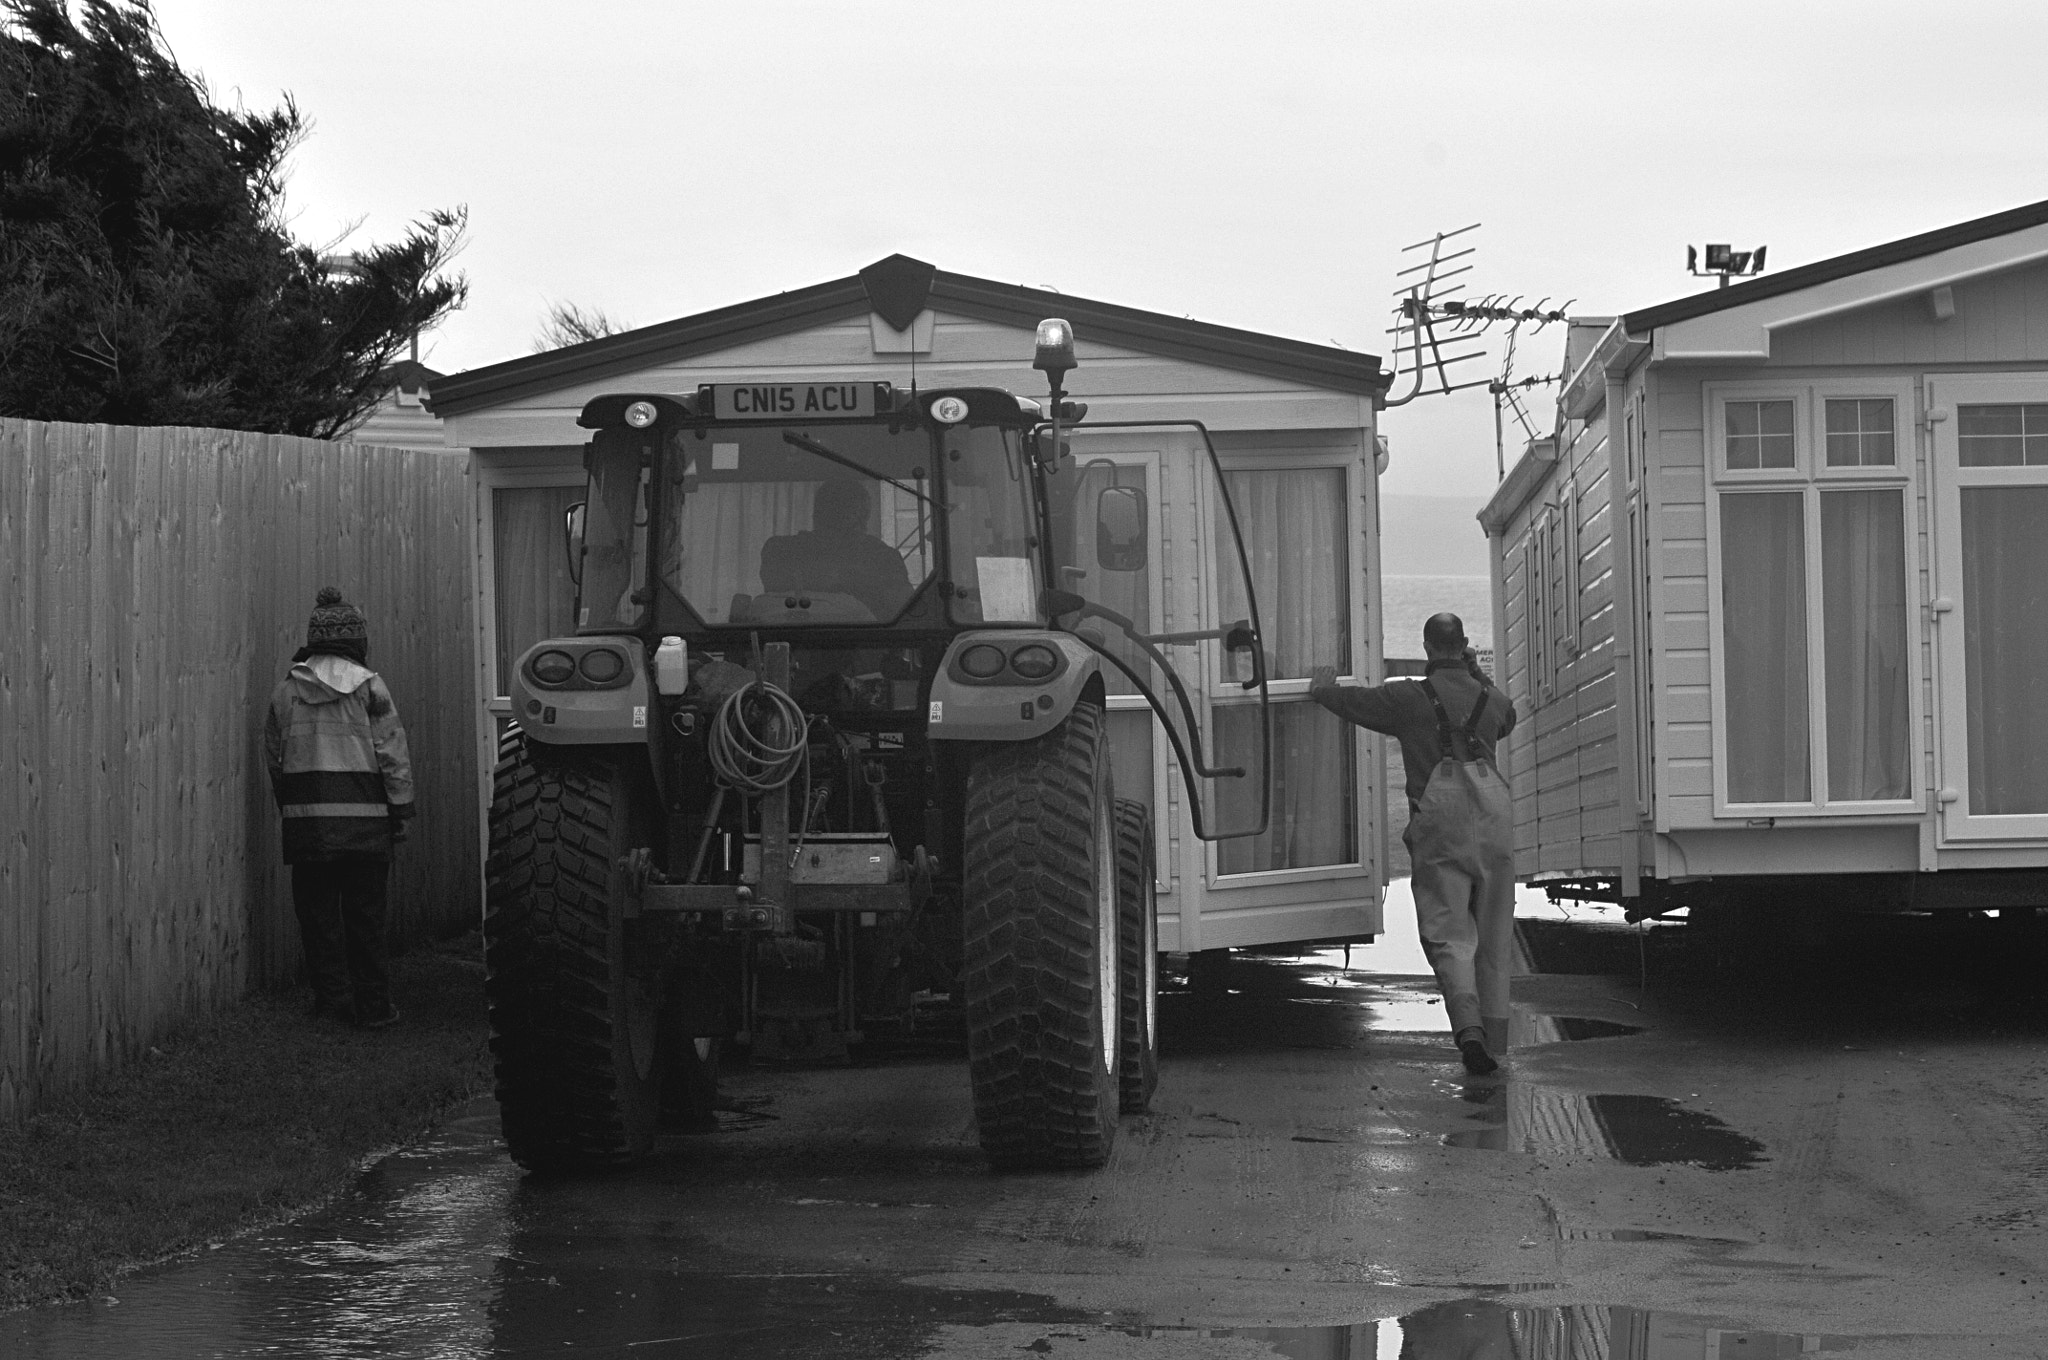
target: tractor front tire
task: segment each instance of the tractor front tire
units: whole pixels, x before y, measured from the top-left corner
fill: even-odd
[[[1143,803],[1118,799],[1115,808],[1120,987],[1120,1109],[1123,1114],[1146,1114],[1158,1080],[1158,938],[1154,843],[1149,812]]]
[[[1058,728],[1030,741],[987,745],[978,750],[968,777],[965,836],[964,985],[970,1071],[981,1145],[996,1169],[1100,1167],[1113,1147],[1120,1097],[1119,946],[1115,816],[1102,709],[1083,701]]]
[[[507,740],[494,776],[485,924],[488,1005],[496,1090],[505,1140],[513,1160],[533,1172],[560,1172],[610,1167],[636,1160],[651,1148],[660,1106],[656,1058],[657,996],[628,966],[624,923],[625,887],[619,862],[630,847],[631,787],[623,772],[597,763],[540,763],[521,736]]]

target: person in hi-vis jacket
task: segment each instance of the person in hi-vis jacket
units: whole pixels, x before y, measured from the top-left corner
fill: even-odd
[[[319,590],[305,641],[273,695],[265,727],[266,763],[283,823],[283,859],[291,867],[294,904],[314,992],[313,1013],[351,1020],[365,1028],[383,1028],[399,1018],[389,994],[386,933],[389,862],[414,813],[414,790],[406,736],[385,681],[367,666],[367,625],[361,612],[330,585]]]
[[[1411,856],[1419,934],[1443,995],[1456,1043],[1468,1072],[1491,1073],[1507,1047],[1514,900],[1513,825],[1508,787],[1493,758],[1498,743],[1515,726],[1515,707],[1480,671],[1458,615],[1443,612],[1428,619],[1422,634],[1428,667],[1422,680],[1399,679],[1374,687],[1338,686],[1334,667],[1315,668],[1310,696],[1336,715],[1367,729],[1400,739],[1412,816],[1403,837]]]

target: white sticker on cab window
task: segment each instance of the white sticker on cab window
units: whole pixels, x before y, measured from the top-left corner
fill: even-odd
[[[943,722],[943,701],[933,699],[929,704],[928,722],[934,724]]]
[[[632,726],[637,729],[645,728],[647,724],[647,708],[643,705],[635,705],[632,710]]]
[[[1037,618],[1029,559],[1022,557],[976,557],[979,595],[983,622],[1035,622]]]
[[[740,445],[735,442],[713,442],[712,447],[712,471],[737,471],[740,465]]]

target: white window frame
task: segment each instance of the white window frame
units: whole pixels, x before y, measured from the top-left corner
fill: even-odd
[[[1351,639],[1349,663],[1339,679],[1356,682],[1368,658],[1363,560],[1364,477],[1369,473],[1359,451],[1335,449],[1220,453],[1223,473],[1343,469],[1346,513],[1346,577]],[[1378,786],[1367,766],[1375,750],[1365,729],[1353,728],[1354,862],[1228,874],[1220,873],[1220,842],[1204,843],[1205,881],[1209,893],[1365,878],[1378,872],[1367,864],[1376,854],[1368,839],[1373,823],[1368,798]],[[1220,586],[1213,565],[1224,533],[1212,478],[1202,478],[1202,606],[1213,627],[1222,624]],[[1256,692],[1247,695],[1229,678],[1221,642],[1203,642],[1202,700],[1211,714],[1218,707],[1257,702]],[[1269,680],[1268,692],[1273,702],[1308,703],[1309,678]]]
[[[1874,377],[1767,383],[1703,383],[1710,675],[1712,697],[1714,817],[1727,819],[1872,817],[1919,813],[1925,809],[1927,795],[1923,756],[1922,641],[1917,630],[1920,571],[1916,497],[1915,386],[1910,378]],[[1825,490],[1897,488],[1902,500],[1903,565],[1908,611],[1906,666],[1909,789],[1904,799],[1840,800],[1829,797],[1820,499]],[[1729,766],[1721,508],[1723,494],[1768,491],[1801,493],[1806,600],[1809,801],[1736,804],[1728,796]],[[1731,401],[1794,400],[1794,463],[1790,469],[1728,469],[1725,464],[1725,404]],[[1831,399],[1889,399],[1894,403],[1894,465],[1829,468],[1825,463],[1825,402]]]
[[[1552,575],[1552,565],[1559,555],[1558,514],[1555,506],[1547,503],[1533,509],[1524,540],[1524,628],[1527,641],[1527,663],[1532,707],[1541,705],[1557,697],[1557,676],[1562,663],[1560,630],[1557,626],[1557,596]]]
[[[1576,478],[1568,478],[1560,489],[1558,540],[1561,614],[1556,665],[1560,669],[1581,654],[1581,597],[1579,499]]]
[[[1709,480],[1727,483],[1803,481],[1809,476],[1813,446],[1807,430],[1815,404],[1807,386],[1706,384],[1705,388],[1714,393],[1707,398],[1709,441],[1707,451]],[[1794,461],[1790,468],[1733,469],[1726,466],[1725,405],[1734,402],[1772,402],[1789,400],[1793,402]]]

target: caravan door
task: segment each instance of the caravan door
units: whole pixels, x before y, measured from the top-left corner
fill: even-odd
[[[1219,841],[1207,848],[1203,932],[1204,947],[1377,934],[1382,926],[1374,801],[1384,785],[1372,763],[1381,743],[1317,705],[1309,696],[1309,676],[1317,666],[1329,665],[1353,683],[1373,683],[1366,673],[1365,534],[1371,466],[1358,449],[1306,447],[1232,451],[1223,462],[1223,476],[1258,592],[1271,710],[1271,812],[1263,834]],[[1219,763],[1236,765],[1253,740],[1257,710],[1250,706],[1227,656],[1213,652],[1205,676]],[[1242,612],[1232,584],[1238,577],[1218,559],[1212,580],[1220,617]],[[1218,820],[1237,821],[1251,790],[1218,784]],[[1228,552],[1227,528],[1212,508],[1212,557]]]
[[[1937,635],[1940,724],[1937,733],[1940,829],[1945,842],[2048,838],[2048,626],[2048,380],[2048,374],[1941,377],[1929,381],[1935,555],[1931,610]]]

